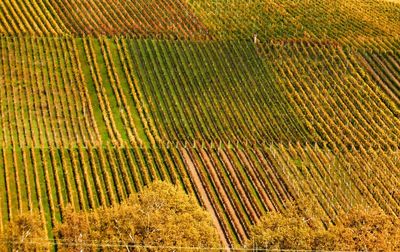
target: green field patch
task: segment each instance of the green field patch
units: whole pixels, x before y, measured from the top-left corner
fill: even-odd
[[[236,144],[240,142],[286,142],[304,139],[301,122],[297,117],[291,106],[274,79],[270,70],[260,56],[252,43],[244,42],[184,42],[148,40],[130,40],[133,61],[136,67],[140,86],[143,91],[159,131],[171,141],[178,140],[191,142],[196,139],[202,141],[224,141],[220,144]]]
[[[113,89],[112,89],[105,62],[104,57],[102,53],[99,40],[95,39],[96,40],[92,40],[95,53],[96,54],[97,62],[101,76],[102,82],[101,84],[104,88],[106,92],[107,98],[110,104],[110,107],[112,111],[112,117],[114,118],[117,128],[120,133],[123,140],[128,140],[127,133],[123,122],[121,118],[121,111],[116,99]]]
[[[145,133],[144,127],[139,115],[136,105],[132,96],[130,88],[127,80],[125,74],[130,74],[124,72],[122,64],[117,50],[117,46],[115,42],[109,39],[110,45],[112,59],[115,65],[116,69],[116,73],[118,76],[121,86],[122,91],[126,98],[129,108],[128,108],[133,118],[135,124],[135,128],[140,139],[144,142],[145,146],[149,147],[150,144]]]
[[[81,38],[77,38],[76,41],[79,52],[79,57],[81,64],[82,70],[85,80],[89,95],[90,95],[93,110],[95,119],[103,142],[107,143],[110,139],[105,122],[103,116],[99,100],[96,94],[96,90],[91,73],[91,67],[88,62],[86,56],[84,49],[83,41]]]

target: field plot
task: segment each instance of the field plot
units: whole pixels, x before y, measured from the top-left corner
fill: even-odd
[[[334,152],[355,148],[393,149],[397,149],[399,145],[399,107],[383,92],[363,69],[357,58],[357,54],[338,46],[327,45],[306,41],[289,43],[281,43],[259,48],[260,53],[274,70],[275,80],[284,91],[291,101],[291,106],[296,110],[296,114],[306,120],[307,131],[312,134],[313,140],[318,143],[326,143]]]
[[[1,68],[0,72],[1,122],[2,127],[1,140],[5,146],[30,146],[34,147],[53,146],[72,146],[78,144],[98,143],[99,139],[97,124],[93,116],[92,107],[85,81],[82,77],[74,47],[74,41],[65,39],[27,38],[4,38],[0,39],[1,56],[0,61]]]
[[[200,42],[188,43],[167,41],[145,40],[129,40],[125,43],[131,55],[137,79],[161,138],[170,141],[207,142],[217,144],[232,144],[286,142],[297,141],[306,141],[308,135],[305,131],[302,123],[289,106],[288,101],[282,94],[279,89],[271,80],[270,71],[258,55],[253,45],[249,43],[221,42],[204,43]]]
[[[2,148],[0,208],[2,227],[19,212],[39,209],[46,221],[46,227],[50,237],[53,225],[62,220],[61,206],[71,204],[77,209],[86,210],[119,202],[151,181],[161,179],[177,184],[196,195],[200,203],[210,212],[225,245],[240,246],[248,238],[251,226],[267,211],[282,211],[291,201],[308,199],[323,213],[322,226],[334,221],[339,213],[357,205],[376,206],[393,215],[400,215],[399,170],[399,143],[400,127],[399,108],[395,98],[396,81],[398,57],[397,44],[391,40],[343,47],[336,43],[311,39],[274,41],[270,43],[254,43],[242,41],[187,42],[146,39],[108,38],[24,38],[4,37],[0,39],[1,57],[1,130]]]
[[[391,1],[375,0],[312,0],[304,1],[282,0],[223,0],[32,0],[28,1],[0,0],[0,230],[19,213],[40,210],[49,239],[53,239],[53,227],[63,220],[63,207],[70,205],[77,210],[89,211],[98,207],[117,204],[154,180],[164,180],[178,185],[197,197],[200,204],[210,212],[224,246],[241,247],[249,237],[251,228],[262,216],[271,211],[282,211],[294,201],[314,206],[321,215],[319,225],[326,227],[339,221],[338,216],[356,206],[381,208],[387,214],[400,217],[400,5]],[[303,208],[304,215],[309,214],[309,209]]]
[[[191,43],[173,42],[161,42],[153,40],[132,40],[130,48],[140,84],[160,135],[162,139],[173,141],[195,141],[229,145],[264,144],[297,142],[324,145],[336,150],[356,148],[398,148],[400,123],[398,108],[376,85],[367,74],[362,72],[356,56],[340,47],[309,41],[278,44],[266,44],[255,47],[250,43],[224,42]]]
[[[130,0],[118,1],[114,0],[110,1],[102,0],[91,1],[83,0],[76,1],[76,0],[58,0],[50,2],[60,18],[71,33],[77,35],[127,35],[141,37],[183,38],[198,35],[203,32],[205,28],[193,14],[188,6],[182,1],[160,0],[142,1]]]
[[[44,0],[22,1],[5,0],[0,2],[0,33],[3,34],[12,36],[25,35],[48,36],[55,36],[67,33],[68,31],[58,17],[50,2],[52,1]]]
[[[27,35],[40,36],[124,36],[139,38],[150,38],[204,40],[252,40],[255,33],[261,41],[295,38],[313,38],[334,40],[343,43],[352,43],[352,38],[366,38],[384,36],[398,36],[400,32],[400,16],[397,3],[379,0],[372,0],[368,1],[358,0],[321,1],[261,0],[246,1],[236,0],[217,1],[201,0],[170,0],[154,1],[114,0],[110,1],[100,0],[80,0],[76,1],[68,0],[63,1],[35,0],[22,2],[6,0],[0,3],[0,34],[11,36]]]
[[[153,121],[162,140],[172,142],[180,142],[186,147],[180,150],[188,168],[193,166],[204,191],[227,239],[232,244],[240,244],[249,236],[249,229],[265,211],[280,211],[292,200],[306,198],[316,203],[326,215],[325,223],[335,220],[337,214],[359,204],[379,206],[390,214],[399,215],[399,193],[397,187],[398,154],[400,121],[398,107],[377,85],[358,60],[358,53],[323,41],[308,40],[255,45],[247,42],[179,42],[148,40],[122,40],[123,44],[131,55],[137,79]],[[387,185],[381,182],[384,177],[394,184]]]
[[[399,170],[399,151],[379,151],[375,152],[357,151],[345,151],[340,154],[335,154],[330,150],[308,145],[304,146],[291,144],[287,146],[282,145],[270,146],[261,146],[253,148],[209,148],[200,147],[181,149],[184,159],[187,163],[195,166],[198,175],[211,203],[213,210],[217,215],[225,235],[232,245],[239,245],[249,236],[249,228],[264,214],[269,211],[282,211],[292,200],[304,200],[317,206],[324,216],[321,220],[321,226],[337,221],[337,215],[357,205],[380,207],[386,212],[398,216],[400,212]]]
[[[388,213],[396,215],[400,214],[399,169],[399,152],[386,151],[368,152],[350,151],[335,155],[330,150],[308,145],[304,146],[294,145],[261,146],[254,148],[222,148],[194,146],[188,147],[181,146],[153,149],[142,149],[137,146],[129,147],[93,147],[87,148],[80,146],[73,148],[1,148],[2,160],[0,165],[2,192],[0,196],[1,226],[3,226],[19,212],[39,209],[43,215],[48,233],[52,237],[51,228],[62,219],[62,211],[60,207],[70,204],[76,209],[88,210],[103,205],[108,205],[119,202],[138,190],[151,181],[160,179],[181,185],[190,193],[195,193],[202,204],[216,216],[215,222],[220,225],[224,237],[231,246],[238,246],[249,236],[249,228],[264,214],[269,211],[281,211],[290,201],[308,198],[306,202],[313,202],[324,214],[325,218],[321,219],[321,225],[333,222],[338,214],[349,209],[355,205],[360,205],[380,207]],[[162,152],[162,158],[156,158],[155,151]],[[199,179],[200,184],[196,184],[195,178]],[[196,170],[190,172],[191,166]]]
[[[359,54],[360,52],[359,61],[371,75],[373,80],[393,99],[398,107],[400,107],[400,56],[399,52],[400,46],[398,39],[380,38],[382,39],[377,39],[360,44]]]
[[[177,150],[173,149],[161,148],[157,150],[143,149],[138,146],[128,147],[114,147],[110,146],[90,147],[79,146],[72,148],[45,148],[17,147],[13,148],[5,147],[0,148],[1,157],[0,170],[1,175],[0,184],[2,188],[0,198],[0,220],[1,228],[18,213],[26,211],[40,210],[46,223],[45,224],[49,237],[52,237],[52,227],[58,222],[62,220],[62,207],[70,204],[77,210],[86,210],[98,207],[118,203],[150,182],[160,179],[181,185],[188,193],[192,193],[193,189]],[[160,151],[164,159],[156,159],[155,151]]]
[[[233,0],[219,1],[197,0],[187,0],[189,4],[202,22],[208,28],[208,32],[216,38],[223,39],[241,39],[252,40],[253,34],[257,34],[262,41],[279,39],[311,37],[322,39],[332,39],[346,42],[348,38],[378,36],[385,35],[398,36],[400,30],[399,21],[400,15],[397,7],[392,3],[375,0],[368,1],[358,0],[340,0],[336,1],[324,0],[297,1],[287,0],[259,0],[249,1]]]
[[[119,1],[115,0],[109,1],[98,1],[90,0],[70,1],[72,0],[62,1],[37,0],[29,1],[13,1],[8,0],[0,2],[0,33],[11,36],[16,35],[55,36],[74,35],[83,36],[88,35],[97,36],[106,35],[111,36],[113,35],[143,37],[184,38],[190,37],[195,38],[207,37],[206,29],[192,12],[190,8],[185,2],[181,1],[161,0],[163,1],[139,1],[129,0]]]
[[[148,143],[135,103],[130,94],[134,84],[128,85],[125,73],[122,68],[115,43],[111,44],[108,40],[36,38],[12,38],[6,37],[0,39],[1,53],[1,63],[0,82],[3,88],[0,93],[2,106],[0,122],[3,127],[0,135],[5,145],[41,147],[56,146],[94,145],[110,143],[137,143],[144,144]]]

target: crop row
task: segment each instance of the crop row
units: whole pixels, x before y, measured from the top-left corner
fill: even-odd
[[[1,137],[5,144],[19,146],[62,146],[70,146],[76,144],[96,143],[98,139],[98,130],[93,117],[92,106],[88,97],[86,85],[82,79],[76,56],[73,52],[73,40],[59,39],[10,38],[6,37],[0,39],[2,60],[1,61],[0,79],[3,87],[0,92],[0,97],[2,109],[1,125],[3,126]]]
[[[241,47],[235,43],[212,43],[208,44],[147,40],[129,40],[127,49],[134,64],[136,77],[139,82],[141,90],[155,124],[162,139],[167,139],[171,141],[201,141],[229,144],[264,142],[287,142],[307,139],[307,133],[303,127],[299,125],[298,119],[286,100],[271,81],[268,71],[265,70],[263,61],[259,58],[251,44],[246,43]]]
[[[180,145],[158,150],[163,153],[163,165],[145,152],[150,150],[137,147],[92,147],[88,148],[81,146],[72,149],[62,148],[1,148],[2,160],[0,166],[2,190],[0,200],[1,226],[19,212],[39,209],[45,218],[49,236],[53,225],[62,219],[62,208],[69,204],[78,209],[90,209],[119,202],[155,179],[166,179],[184,187],[190,193],[195,193],[203,204],[199,191],[203,189],[212,209],[207,210],[215,212],[225,236],[232,246],[238,245],[248,237],[250,227],[264,214],[269,211],[280,211],[293,200],[306,199],[315,204],[326,217],[321,219],[321,223],[327,224],[335,221],[339,213],[359,204],[380,207],[387,212],[398,216],[400,212],[399,175],[398,160],[399,152],[380,151],[372,154],[355,151],[337,155],[327,149],[309,145],[303,146],[299,145],[238,148],[201,147],[200,145],[188,147]],[[188,163],[193,164],[202,185],[193,189],[193,177],[188,170]],[[164,178],[153,176],[149,170],[150,163],[163,169]]]
[[[21,35],[46,36],[76,35],[83,36],[126,36],[138,38],[155,38],[199,40],[226,39],[253,40],[255,33],[263,41],[274,39],[301,38],[320,38],[331,39],[347,44],[353,44],[354,38],[363,37],[396,36],[400,33],[399,14],[399,6],[388,1],[380,3],[375,1],[349,0],[340,0],[333,2],[329,0],[292,1],[288,0],[281,1],[273,0],[256,0],[244,2],[239,0],[213,1],[205,0],[162,0],[158,1],[130,0],[119,1],[93,0],[36,0],[21,2],[5,0],[0,3],[0,33],[10,36]]]
[[[242,243],[248,236],[250,228],[264,212],[284,209],[286,204],[294,199],[309,198],[317,204],[326,217],[321,222],[326,225],[330,222],[334,222],[337,215],[357,204],[380,207],[390,214],[399,215],[399,195],[396,189],[399,183],[397,162],[399,126],[398,110],[393,102],[379,89],[360,63],[358,57],[350,49],[327,43],[311,43],[307,40],[284,44],[279,43],[255,45],[243,42],[188,43],[150,40],[121,40],[122,50],[132,62],[134,79],[138,80],[135,90],[143,95],[142,102],[150,126],[153,122],[162,144],[173,142],[178,142],[188,170],[193,165],[196,169],[196,173],[191,172],[192,182],[196,176],[202,183],[195,183],[198,192],[208,195],[209,206],[218,218],[225,237],[233,245]]]
[[[144,146],[155,146],[158,135],[152,123],[148,121],[148,111],[142,106],[143,98],[137,89],[137,81],[131,73],[132,65],[131,58],[124,53],[122,44],[118,41],[114,41],[106,39],[29,38],[3,37],[0,41],[1,48],[0,81],[4,88],[0,90],[1,112],[0,123],[2,127],[0,134],[2,140],[6,145],[21,146],[54,146],[99,145],[111,142],[115,145],[123,145],[127,143]]]
[[[399,20],[399,6],[389,2],[383,2],[352,0],[339,0],[334,2],[327,0],[294,1],[288,0],[270,0],[266,1],[258,0],[244,2],[239,0],[214,1],[202,0],[187,0],[195,13],[208,29],[209,34],[218,39],[240,39],[253,40],[254,34],[262,41],[280,38],[324,38],[333,39],[345,43],[351,43],[352,39],[359,37],[375,37],[384,35],[396,37],[400,30],[400,24],[394,20]]]
[[[56,17],[55,12],[50,3],[51,2],[46,0],[24,1],[15,1],[5,0],[0,3],[0,33],[8,35],[34,35],[41,36],[58,35],[63,34],[66,30]]]
[[[296,142],[326,145],[335,150],[368,148],[397,149],[399,145],[399,125],[398,110],[394,104],[376,85],[360,64],[356,55],[342,47],[319,44],[310,44],[306,41],[290,44],[263,44],[256,47],[252,44],[232,42],[191,43],[148,40],[127,40],[125,52],[132,60],[144,103],[161,139],[170,141],[210,143],[214,145],[234,145],[283,143]]]
[[[7,0],[0,3],[0,33],[9,36],[27,35],[36,36],[58,36],[71,34],[84,36],[89,35],[99,36],[103,35],[114,36],[112,35],[142,37],[184,38],[204,35],[206,29],[192,12],[190,7],[183,1],[162,0],[160,1],[136,1],[131,0],[121,1],[117,1],[93,0],[89,1],[85,0],[73,1],[69,0],[63,1],[36,0],[21,2]]]
[[[300,42],[294,46],[279,46],[265,47],[261,50],[266,53],[265,57],[276,72],[275,79],[281,83],[280,87],[289,99],[293,99],[292,105],[298,112],[297,114],[305,118],[310,129],[317,138],[330,145],[334,150],[336,146],[340,150],[350,146],[366,148],[389,148],[398,149],[399,122],[397,109],[382,91],[376,88],[376,84],[370,80],[370,76],[363,72],[356,58],[352,53],[341,48],[334,48],[308,45]]]
[[[166,0],[149,2],[147,1],[103,1],[52,1],[53,6],[64,23],[73,34],[88,35],[127,35],[140,36],[187,37],[191,36],[194,32],[198,32],[204,28],[199,21],[191,12],[190,8],[182,1],[176,1]]]
[[[0,203],[1,228],[5,225],[7,221],[20,212],[38,210],[43,214],[49,235],[54,224],[62,220],[62,210],[67,204],[71,204],[74,208],[86,210],[95,208],[99,206],[107,206],[121,201],[153,180],[161,179],[171,181],[181,186],[190,193],[193,191],[191,184],[177,149],[165,148],[159,150],[163,155],[163,160],[158,161],[148,152],[153,150],[143,149],[138,146],[133,147],[114,147],[109,145],[102,147],[90,147],[78,146],[74,148],[59,148],[3,147],[1,151],[2,161],[0,167],[2,188],[1,192]],[[155,166],[161,169],[160,174],[164,174],[163,178],[151,174],[150,166]]]
[[[371,75],[371,79],[379,85],[389,96],[396,104],[398,108],[400,105],[400,64],[399,41],[396,39],[380,38],[382,39],[375,39],[366,43],[359,45],[358,56],[360,62],[368,73]]]
[[[248,238],[251,226],[267,211],[282,211],[290,201],[306,198],[316,204],[324,215],[321,224],[335,222],[336,216],[354,205],[376,206],[391,214],[400,216],[399,144],[400,124],[398,108],[393,100],[376,85],[375,75],[369,72],[360,57],[373,66],[378,75],[396,79],[397,43],[392,48],[385,42],[374,44],[362,51],[332,43],[314,43],[310,40],[296,40],[285,43],[215,42],[184,42],[180,41],[136,40],[121,38],[26,38],[2,37],[1,41],[0,81],[3,87],[0,91],[1,156],[0,201],[1,227],[20,211],[39,209],[46,219],[46,227],[51,237],[51,227],[62,218],[62,207],[70,203],[77,209],[85,210],[120,202],[151,181],[161,179],[180,185],[188,192],[195,193],[200,202],[213,214],[226,243],[236,246]]]
[[[214,148],[197,146],[182,148],[180,152],[187,152],[190,160],[195,166],[203,187],[209,198],[214,212],[218,216],[225,234],[229,239],[232,245],[239,244],[249,236],[248,230],[262,215],[269,211],[280,211],[294,200],[304,200],[308,203],[314,204],[323,215],[320,223],[326,225],[337,222],[337,216],[343,211],[347,211],[353,206],[358,205],[379,207],[388,213],[398,216],[400,212],[398,184],[400,178],[395,174],[398,169],[398,151],[392,152],[381,151],[373,154],[356,151],[336,155],[327,149],[309,145],[304,146],[291,144],[287,147],[282,145],[251,148]]]

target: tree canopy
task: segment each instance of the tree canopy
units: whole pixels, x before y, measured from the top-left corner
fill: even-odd
[[[296,208],[289,208],[282,213],[271,212],[262,217],[258,223],[251,229],[251,238],[247,241],[246,246],[262,249],[285,249],[308,250],[326,250],[355,251],[400,251],[400,221],[397,217],[388,215],[380,210],[361,207],[356,207],[346,213],[341,214],[338,218],[338,222],[334,225],[329,225],[327,229],[320,225],[315,225],[315,220],[306,218],[303,215],[296,212]],[[313,217],[318,218],[318,213]]]
[[[63,216],[63,223],[56,227],[56,236],[62,241],[75,244],[81,244],[82,247],[89,242],[115,244],[119,244],[125,246],[151,246],[202,247],[215,247],[220,245],[218,235],[213,225],[210,215],[198,205],[196,199],[192,196],[187,195],[184,191],[173,185],[163,182],[155,182],[138,194],[124,201],[120,204],[109,207],[102,207],[90,212],[76,212],[70,206],[65,210]],[[59,248],[67,250],[71,247],[62,246]]]
[[[27,213],[22,213],[14,217],[8,224],[0,235],[1,241],[0,250],[3,251],[11,250],[14,251],[24,251],[41,250],[48,249],[47,239],[43,238],[48,236],[47,235],[43,227],[43,222],[41,218],[39,213],[35,212],[25,212]]]

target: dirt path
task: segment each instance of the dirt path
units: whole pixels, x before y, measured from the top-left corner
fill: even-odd
[[[219,221],[216,213],[204,188],[199,175],[194,164],[193,163],[189,155],[186,150],[187,149],[181,148],[180,147],[180,152],[181,152],[186,165],[194,183],[200,195],[199,195],[203,202],[205,207],[209,213],[211,213],[212,218],[215,226],[216,227],[222,242],[223,247],[227,248],[227,251],[230,251],[229,247],[229,243],[227,238]]]

